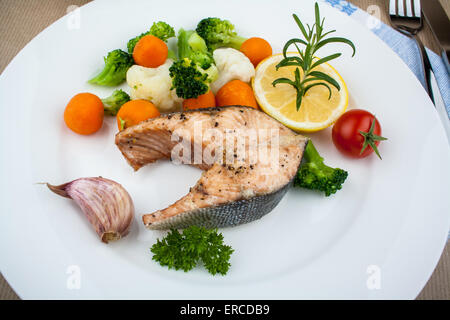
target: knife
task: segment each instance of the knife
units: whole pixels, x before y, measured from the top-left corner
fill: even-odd
[[[434,35],[440,46],[441,55],[446,66],[447,70],[450,76],[450,66],[449,62],[450,58],[450,21],[443,8],[439,1],[440,0],[421,0],[420,4],[421,4],[422,11]]]
[[[440,45],[441,55],[449,75],[450,77],[450,67],[449,63],[450,57],[450,21],[439,1],[440,0],[421,0],[421,10],[436,39]],[[446,110],[444,102],[433,73],[432,71],[428,74],[431,87],[431,93],[434,98],[433,101],[446,133],[449,145],[450,145],[450,120]]]
[[[450,147],[450,122],[448,114],[441,94],[440,93],[438,85],[435,77],[433,73],[431,73],[430,76],[430,84],[432,93],[434,97],[435,107],[442,124],[447,137],[447,140]],[[449,233],[449,238],[450,236],[450,231]]]

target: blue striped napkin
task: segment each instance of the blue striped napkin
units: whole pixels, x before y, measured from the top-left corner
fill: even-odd
[[[342,0],[320,0],[326,3],[350,16],[363,25],[368,28],[396,52],[416,76],[425,88],[425,78],[421,68],[421,64],[420,53],[415,41],[400,33],[371,15],[346,1]],[[441,57],[430,50],[426,48],[439,89],[449,117],[450,119],[450,77]],[[373,5],[371,8],[375,12],[382,9]],[[447,239],[450,240],[450,231]]]
[[[421,69],[421,64],[420,53],[415,41],[400,33],[371,15],[346,1],[342,0],[320,0],[326,3],[350,16],[374,33],[396,52],[416,76],[425,88],[425,80],[424,75]],[[450,119],[450,77],[444,64],[441,57],[430,50],[426,49],[430,60],[435,77],[447,111]],[[382,9],[375,6],[368,7],[375,12]]]

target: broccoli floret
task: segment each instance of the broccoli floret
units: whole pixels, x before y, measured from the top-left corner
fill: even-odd
[[[172,89],[176,89],[177,95],[185,99],[195,98],[202,94],[206,93],[209,89],[209,84],[215,80],[218,76],[218,71],[211,53],[209,52],[205,42],[194,30],[187,30],[180,29],[178,36],[178,53],[180,60],[175,62],[169,69],[172,80]]]
[[[120,89],[119,90],[115,90],[109,97],[102,99],[103,105],[104,103],[104,108],[105,114],[115,116],[123,104],[124,104],[129,101],[130,101],[130,97],[127,93]]]
[[[319,155],[311,140],[307,144],[303,157],[302,163],[296,176],[294,182],[294,186],[297,186],[305,188],[324,192],[327,197],[333,194],[340,190],[348,175],[348,172],[339,168],[333,168],[324,164],[324,159]]]
[[[122,83],[126,78],[126,72],[134,63],[132,56],[126,52],[118,49],[108,53],[104,59],[105,65],[103,70],[96,76],[87,82],[92,84],[96,84],[106,86],[116,86]]]
[[[175,32],[173,27],[166,23],[161,21],[154,23],[150,29],[150,34],[155,36],[164,41],[165,43],[170,38],[175,37]]]
[[[234,25],[230,21],[226,20],[222,20],[218,18],[210,18],[212,17],[201,20],[198,24],[196,30],[199,35],[204,39],[210,51],[212,51],[219,47],[231,47],[239,50],[242,44],[246,39],[237,35],[237,34],[234,30]]]
[[[168,50],[168,57],[167,57],[168,59],[177,60],[177,58],[178,58],[176,53],[173,51],[169,49]]]
[[[175,37],[175,32],[173,27],[166,23],[161,21],[158,22],[154,23],[148,32],[143,33],[140,35],[128,41],[127,46],[128,51],[131,55],[132,54],[135,46],[139,40],[143,37],[147,35],[152,35],[156,37],[157,37],[165,42],[170,38]],[[170,53],[173,54],[173,52]]]
[[[195,98],[205,93],[209,90],[209,84],[217,78],[218,74],[216,66],[212,64],[206,71],[198,64],[188,58],[185,58],[174,62],[172,66],[169,69],[170,75],[172,79],[172,89],[176,89],[176,94],[184,99]]]
[[[187,41],[191,50],[196,51],[207,53],[208,53],[208,49],[205,40],[195,31],[191,30],[186,32],[189,36],[187,39]]]
[[[128,52],[129,54],[133,54],[134,48],[139,40],[143,37],[150,34],[149,30],[148,32],[143,33],[140,35],[133,38],[128,41],[127,46]]]
[[[187,31],[181,28],[178,33],[178,43],[177,41],[178,49],[178,55],[180,59],[186,58],[191,54],[192,50],[189,44],[189,40],[190,36],[195,32],[191,30]]]
[[[211,53],[209,52],[204,39],[199,36],[195,31],[191,30],[186,31],[180,28],[178,35],[178,54],[180,59],[188,58],[189,59],[200,65],[202,69],[206,70],[214,64],[214,60]]]

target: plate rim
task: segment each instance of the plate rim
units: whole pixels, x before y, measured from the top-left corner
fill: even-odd
[[[42,31],[37,35],[28,43],[23,47],[20,51],[8,64],[5,68],[0,76],[0,81],[5,78],[4,74],[8,74],[9,70],[14,63],[27,49],[33,43],[39,40],[43,33],[45,33],[48,29],[53,28],[59,23],[66,18],[67,14],[63,16],[51,24]],[[433,267],[426,278],[417,294],[421,291],[427,282],[436,266],[438,262],[443,250],[446,243],[447,236],[445,235],[441,241],[440,250],[439,254],[435,255],[437,257],[433,263]],[[379,40],[379,43],[381,43],[391,52],[392,52],[408,71],[413,78],[419,83],[412,72],[395,52],[385,43],[369,30],[365,29],[364,32],[372,34],[372,36]],[[8,279],[8,274],[6,274],[2,271],[3,275],[5,279],[8,283],[14,290],[18,296],[22,297],[22,296],[14,285]],[[92,6],[96,3],[103,1],[96,0],[79,7],[84,8]],[[439,120],[439,129],[444,135],[444,130]],[[448,220],[447,227],[450,227],[450,217]],[[319,6],[325,6],[325,3],[320,3]],[[339,12],[337,9],[333,7],[333,10]],[[438,119],[437,114],[435,114],[435,118]],[[425,93],[424,89],[422,88],[423,93]],[[351,20],[351,17],[346,17]],[[2,264],[2,270],[3,268],[3,262]],[[431,100],[429,104],[431,105]],[[344,14],[340,12],[344,16]]]

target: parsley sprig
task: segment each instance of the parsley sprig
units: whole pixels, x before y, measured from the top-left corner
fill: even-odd
[[[171,229],[165,238],[158,240],[151,248],[151,252],[154,254],[152,259],[158,262],[163,266],[167,266],[169,269],[182,270],[186,272],[192,269],[201,261],[211,275],[220,274],[225,275],[230,267],[230,257],[234,250],[229,246],[223,244],[223,235],[215,229],[207,229],[203,227],[191,226],[181,233],[175,229]]]
[[[332,92],[329,84],[340,90],[340,84],[330,76],[320,71],[314,70],[317,66],[341,56],[341,53],[336,53],[320,59],[314,57],[317,50],[330,43],[345,43],[353,48],[353,57],[356,51],[354,44],[350,40],[340,37],[325,37],[337,30],[325,32],[323,27],[325,18],[321,19],[318,5],[316,2],[315,7],[315,23],[311,26],[306,24],[308,31],[295,13],[293,17],[300,30],[305,40],[298,38],[289,39],[284,46],[283,51],[284,59],[276,65],[276,70],[282,67],[291,66],[297,66],[294,72],[294,80],[287,78],[279,78],[273,81],[271,85],[275,86],[280,83],[290,84],[295,88],[297,92],[296,104],[297,112],[300,108],[303,96],[312,88],[319,85],[324,86],[328,89],[330,100]],[[292,44],[297,48],[298,55],[292,56],[287,56],[288,49]],[[301,50],[297,44],[305,45],[305,49]],[[303,71],[301,75],[299,67]]]

